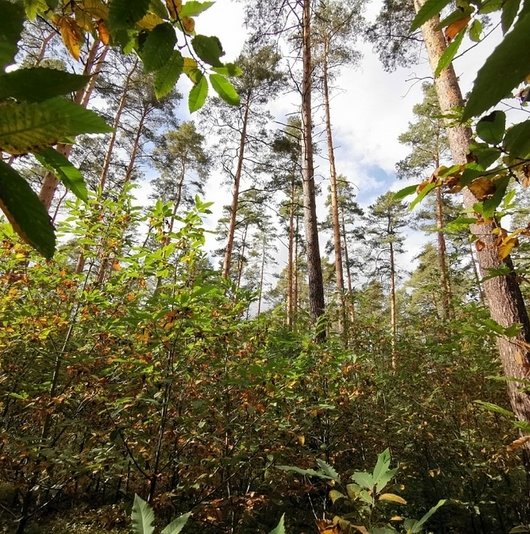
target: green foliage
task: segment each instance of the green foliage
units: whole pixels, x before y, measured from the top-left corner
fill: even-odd
[[[155,519],[154,512],[151,506],[137,495],[135,495],[131,516],[134,534],[153,534],[155,530],[153,524]],[[191,513],[187,513],[175,519],[162,530],[160,534],[178,534],[183,529],[191,515]]]

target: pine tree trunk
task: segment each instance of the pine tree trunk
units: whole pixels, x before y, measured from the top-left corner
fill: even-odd
[[[223,277],[228,278],[230,274],[235,233],[236,228],[240,186],[243,167],[245,146],[246,146],[247,129],[250,104],[250,95],[248,95],[245,103],[239,149],[238,158],[232,193],[232,201],[230,211],[230,217],[227,241],[223,263]]]
[[[477,247],[477,257],[482,277],[487,277],[492,269],[508,267],[509,275],[495,276],[483,281],[483,289],[492,319],[505,328],[519,322],[523,328],[521,332],[516,338],[499,337],[497,344],[503,369],[506,377],[524,380],[528,379],[530,367],[530,355],[527,348],[530,341],[530,323],[523,298],[509,257],[503,261],[499,258],[495,236],[491,233],[494,227],[493,223],[472,225],[471,232],[478,237],[485,246]],[[457,78],[451,64],[434,81],[442,113],[447,114],[455,108],[463,106],[463,100]],[[431,65],[434,70],[447,45],[443,33],[437,29],[439,18],[434,18],[423,25],[422,30]],[[448,130],[448,138],[454,162],[458,164],[466,164],[471,136],[471,130],[464,126],[450,126]],[[512,409],[520,420],[530,421],[530,398],[524,385],[514,380],[508,380],[508,393]],[[470,190],[464,189],[464,207],[471,209],[477,200]],[[417,11],[421,4],[416,0],[415,5]]]
[[[302,122],[303,138],[302,171],[304,218],[307,260],[309,303],[310,315],[314,323],[324,314],[325,308],[323,281],[318,234],[316,210],[314,172],[312,133],[312,110],[311,99],[312,79],[310,7],[310,0],[303,0],[302,37],[303,64],[302,93]],[[325,330],[321,329],[318,334],[320,340],[325,340]]]
[[[294,254],[295,234],[295,181],[293,176],[291,186],[291,195],[289,213],[288,247],[287,283],[287,299],[286,320],[286,324],[289,329],[293,328],[294,310],[294,264],[295,258]]]
[[[99,49],[100,41],[95,40],[92,45],[84,68],[83,75],[93,75],[88,86],[77,91],[74,98],[74,102],[86,107],[92,92],[97,75],[94,71],[99,72],[99,68],[103,62],[107,51],[106,46],[99,58],[96,57]],[[59,180],[52,172],[46,172],[39,194],[39,197],[46,210],[49,211],[58,186]],[[58,152],[68,158],[72,149],[72,145],[58,144],[56,148]]]
[[[396,286],[395,277],[396,279],[395,266],[395,260],[394,247],[392,242],[390,242],[390,255],[389,259],[390,263],[390,302],[391,336],[391,365],[392,369],[396,369],[396,350],[397,324],[397,309]]]
[[[264,234],[262,244],[262,255],[260,271],[259,294],[257,311],[257,315],[260,315],[261,311],[262,299],[263,294],[264,276],[266,260],[266,237]]]
[[[450,283],[447,260],[446,245],[444,230],[445,223],[444,219],[443,202],[443,195],[441,189],[437,187],[436,192],[436,219],[437,231],[438,253],[438,259],[440,275],[440,281],[442,292],[442,303],[443,319],[446,320],[450,319],[452,315],[451,302],[451,290]]]
[[[328,155],[330,170],[331,217],[333,235],[335,266],[336,287],[340,300],[339,331],[344,334],[346,333],[346,310],[344,288],[344,282],[341,239],[341,228],[339,218],[339,207],[337,179],[333,139],[331,123],[328,77],[328,66],[329,42],[327,39],[324,44],[323,71],[323,78],[324,100],[326,131]]]

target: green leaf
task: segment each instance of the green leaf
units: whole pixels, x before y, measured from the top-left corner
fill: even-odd
[[[295,466],[290,466],[280,465],[276,467],[277,469],[302,475],[303,476],[308,476],[315,477],[327,480],[333,479],[331,477],[321,472],[316,471],[312,469],[302,469]]]
[[[235,76],[237,77],[242,75],[243,73],[242,69],[233,63],[226,63],[221,67],[214,67],[211,69],[215,72],[224,76]]]
[[[24,5],[26,14],[28,19],[32,21],[36,18],[38,14],[45,12],[48,8],[48,4],[47,4],[46,0],[24,0]]]
[[[447,47],[440,58],[434,74],[435,77],[438,77],[443,69],[447,68],[452,61],[458,50],[461,44],[467,28],[463,28],[457,35],[454,39]]]
[[[192,40],[192,45],[194,50],[200,59],[213,66],[214,67],[221,67],[222,63],[219,58],[224,55],[224,52],[220,40],[214,36],[197,35]]]
[[[131,514],[131,518],[133,523],[133,528],[134,534],[151,534],[155,531],[153,525],[154,519],[154,513],[150,505],[136,494],[135,495],[134,502]]]
[[[413,184],[415,185],[408,186],[396,192],[393,196],[393,200],[396,201],[400,200],[415,193],[419,184]]]
[[[339,482],[340,482],[340,478],[339,475],[335,469],[330,465],[324,461],[320,459],[316,459],[316,462],[321,472],[332,480]]]
[[[482,113],[501,100],[528,75],[530,60],[530,13],[519,19],[510,33],[506,35],[502,41],[488,58],[477,74],[471,94],[463,114],[463,121]]]
[[[0,207],[12,225],[14,229],[21,238],[48,259],[53,256],[55,249],[55,238],[54,229],[49,216],[42,203],[26,181],[11,167],[0,160]]]
[[[420,203],[426,196],[436,185],[435,183],[428,183],[421,191],[416,197],[409,205],[408,210],[412,211],[416,205]]]
[[[525,122],[517,124],[510,128],[508,130],[504,139],[504,148],[509,152],[511,157],[516,157],[526,159],[530,157],[530,120],[526,120]]]
[[[182,515],[174,520],[162,530],[161,534],[179,534],[184,527],[191,516],[191,512],[189,512],[183,515]]]
[[[106,133],[112,130],[99,115],[79,105],[65,99],[58,97],[37,103],[6,103],[0,106],[0,150],[4,150],[12,154],[22,154],[53,145],[61,141],[69,141],[71,137],[85,133]]]
[[[501,23],[503,34],[506,34],[512,25],[519,10],[520,4],[520,0],[505,0],[502,5]]]
[[[351,478],[355,482],[360,486],[367,489],[372,489],[375,484],[372,476],[373,475],[369,473],[364,471],[362,472],[354,472]]]
[[[273,530],[268,533],[270,534],[285,534],[285,523],[284,525],[285,519],[285,514],[283,514],[280,519],[279,523],[277,525]]]
[[[477,135],[485,142],[491,144],[497,144],[501,142],[504,136],[506,121],[506,116],[504,112],[496,110],[484,117],[477,123],[476,130]]]
[[[482,22],[478,19],[474,19],[469,28],[469,35],[472,41],[476,42],[480,41],[483,29],[483,27]]]
[[[111,0],[109,6],[109,27],[112,32],[119,29],[133,29],[136,22],[143,18],[148,11],[150,3],[150,0]]]
[[[34,154],[37,160],[45,167],[59,178],[64,185],[80,199],[86,202],[88,201],[88,191],[82,173],[62,154],[52,148],[46,148]]]
[[[493,218],[495,214],[496,209],[501,203],[503,199],[510,180],[510,176],[504,176],[495,180],[495,192],[491,197],[481,203],[483,207],[482,211],[482,215],[486,218]]]
[[[198,15],[211,7],[215,2],[208,1],[206,2],[192,1],[184,3],[179,13],[179,17],[193,17]]]
[[[140,55],[143,61],[145,72],[151,72],[160,69],[169,61],[172,55],[177,39],[173,26],[166,22],[156,26],[147,36],[141,48]]]
[[[190,113],[195,112],[203,106],[207,96],[208,92],[208,84],[206,79],[202,73],[190,91],[188,101],[189,109]]]
[[[165,20],[169,19],[169,14],[167,9],[162,0],[150,0],[150,11],[158,16],[162,19]]]
[[[183,58],[181,54],[178,50],[173,50],[172,54],[166,64],[156,72],[154,84],[155,90],[155,94],[158,99],[165,97],[173,90],[183,70]]]
[[[511,411],[504,408],[493,403],[478,400],[473,402],[478,405],[482,408],[488,411],[502,415],[511,419],[513,419],[515,415]]]
[[[236,106],[240,104],[240,98],[236,90],[229,80],[220,74],[211,74],[209,77],[212,86],[219,96],[226,102],[231,105]]]
[[[332,489],[329,493],[329,497],[334,505],[337,501],[347,499],[347,496],[342,493],[339,491]]]
[[[473,8],[469,6],[465,8],[457,7],[458,8],[446,17],[437,25],[437,29],[440,30],[454,23],[470,16],[473,12]]]
[[[441,499],[435,506],[431,507],[428,511],[422,518],[415,522],[414,526],[408,531],[412,534],[417,534],[421,533],[423,526],[438,509],[446,503],[446,499]]]
[[[88,76],[78,75],[55,69],[39,67],[34,68],[22,69],[0,75],[0,101],[9,97],[30,102],[39,102],[54,97],[67,94],[80,89],[86,85],[91,78]]]
[[[0,0],[0,10],[1,14],[0,21],[0,69],[6,66],[13,63],[17,50],[17,44],[20,38],[23,27],[24,19],[24,12],[21,4],[14,4],[6,0]]]
[[[421,7],[415,17],[412,23],[411,27],[411,31],[414,31],[418,29],[427,21],[437,15],[442,11],[444,7],[450,3],[450,0],[427,0]]]

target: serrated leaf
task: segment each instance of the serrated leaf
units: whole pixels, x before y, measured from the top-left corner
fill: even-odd
[[[184,4],[181,9],[179,15],[182,17],[191,17],[196,16],[208,9],[216,2],[209,1],[205,2],[193,1],[189,1]]]
[[[508,129],[505,136],[503,146],[509,152],[511,157],[517,157],[522,159],[526,159],[530,157],[530,120],[526,120],[526,121],[515,125]]]
[[[360,486],[364,488],[370,489],[374,487],[374,482],[373,478],[371,474],[363,471],[364,472],[354,472],[351,478]]]
[[[462,42],[463,38],[465,34],[465,28],[459,32],[451,43],[447,47],[440,58],[434,74],[435,77],[438,77],[442,70],[448,67],[452,61],[456,54]]]
[[[208,92],[208,84],[206,79],[202,73],[199,78],[190,91],[188,100],[188,104],[190,113],[192,113],[200,109],[204,105]]]
[[[0,106],[0,150],[4,150],[12,154],[22,154],[47,147],[62,141],[67,141],[72,137],[85,133],[106,133],[112,130],[99,115],[63,98],[58,97],[37,103],[6,103]]]
[[[488,411],[502,415],[512,419],[514,418],[514,413],[504,408],[493,403],[478,400],[473,402],[478,405],[484,409]]]
[[[285,514],[283,514],[280,519],[277,525],[274,529],[269,532],[269,534],[285,534]]]
[[[26,242],[47,258],[51,258],[55,250],[55,238],[54,229],[49,216],[44,206],[35,193],[24,179],[11,167],[0,160],[0,207],[19,236]]]
[[[450,3],[450,0],[427,0],[421,7],[415,17],[412,23],[411,27],[411,31],[414,31],[418,29],[427,21],[437,15],[442,11],[444,7]]]
[[[375,466],[373,472],[373,479],[376,484],[380,479],[384,473],[388,471],[391,459],[390,451],[387,447],[383,452],[378,454],[378,458]]]
[[[23,27],[24,19],[24,12],[21,4],[14,4],[5,0],[0,0],[0,10],[1,14],[0,21],[0,69],[8,65],[13,63],[17,50],[17,44],[20,38]]]
[[[154,519],[154,513],[150,505],[136,494],[135,495],[134,502],[131,514],[131,518],[133,523],[134,534],[151,534],[155,531],[153,525]]]
[[[485,142],[491,144],[497,144],[501,142],[504,136],[506,121],[506,116],[504,112],[496,110],[484,117],[477,123],[476,130],[477,135]]]
[[[191,512],[186,513],[180,516],[174,520],[162,530],[161,534],[179,534],[184,527],[191,516]]]
[[[45,12],[48,8],[46,0],[24,0],[24,6],[27,17],[29,20],[34,21],[38,14]]]
[[[310,476],[328,480],[330,477],[320,472],[316,471],[312,469],[302,469],[295,466],[289,466],[281,465],[276,467],[277,469],[282,470],[287,472],[291,472],[305,476]]]
[[[392,502],[398,504],[405,505],[408,503],[405,499],[398,495],[391,493],[384,493],[379,496],[379,500],[381,501]]]
[[[77,75],[55,69],[39,67],[22,69],[0,75],[0,100],[10,97],[20,100],[31,102],[36,102],[45,100],[54,97],[67,94],[80,89],[86,85],[90,79],[90,76]]]
[[[335,469],[330,465],[324,461],[320,459],[316,459],[316,462],[321,472],[328,477],[333,480],[340,482],[340,478],[339,475]]]
[[[183,70],[183,58],[181,54],[178,50],[174,50],[170,58],[165,65],[156,72],[154,85],[155,89],[155,94],[158,99],[162,98],[169,94],[174,88]]]
[[[502,41],[488,58],[477,74],[468,102],[464,110],[463,117],[464,121],[485,111],[505,97],[510,91],[527,77],[530,63],[530,13],[519,18],[511,32],[506,35]]]
[[[168,62],[172,55],[174,47],[177,41],[175,31],[172,25],[168,23],[163,23],[155,27],[147,36],[141,48],[140,55],[143,61],[145,72],[151,72],[160,69]]]
[[[217,37],[213,36],[196,35],[192,40],[192,46],[198,57],[203,61],[214,67],[221,67],[222,63],[219,58],[224,55],[224,52],[220,41]]]
[[[132,29],[136,23],[145,16],[149,8],[150,0],[111,0],[109,7],[109,25],[111,32],[113,32],[119,29]]]
[[[84,34],[75,20],[69,17],[61,17],[58,22],[59,29],[63,42],[71,55],[74,59],[79,60],[80,58],[81,47],[84,42]]]
[[[211,74],[209,78],[210,78],[210,82],[213,88],[222,99],[229,104],[236,106],[240,104],[240,98],[235,88],[230,81],[220,74]]]
[[[57,176],[66,187],[71,191],[80,199],[84,201],[88,201],[88,191],[82,173],[62,154],[52,148],[46,148],[34,154],[37,160],[45,167]]]

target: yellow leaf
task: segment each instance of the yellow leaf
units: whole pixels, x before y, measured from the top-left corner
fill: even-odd
[[[302,446],[305,444],[305,436],[303,435],[298,435],[297,438],[298,443]]]
[[[384,501],[391,502],[404,505],[407,504],[406,500],[401,497],[401,496],[391,493],[384,493],[379,496],[379,501]]]
[[[83,33],[77,24],[75,20],[67,17],[61,17],[58,22],[59,26],[59,30],[63,41],[68,50],[74,59],[79,60],[80,56],[80,51],[81,45],[84,41],[84,37]]]
[[[498,255],[501,260],[505,259],[511,252],[513,248],[519,244],[517,237],[508,237],[503,239],[501,243],[498,248]]]
[[[141,29],[151,30],[161,23],[163,23],[163,19],[153,13],[147,13],[144,17],[137,22],[137,24]]]
[[[182,0],[166,0],[166,5],[170,15],[171,19],[176,20],[179,12],[182,6]]]
[[[112,269],[116,271],[120,271],[121,270],[121,266],[119,262],[120,261],[114,261],[112,265]]]
[[[188,57],[184,57],[183,60],[183,72],[187,74],[191,71],[195,69],[197,69],[198,65],[196,60],[192,58]]]
[[[394,521],[396,522],[403,521],[404,519],[403,517],[396,515],[397,516],[392,516],[390,519],[390,521]]]

